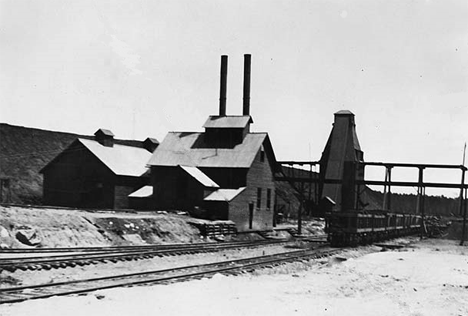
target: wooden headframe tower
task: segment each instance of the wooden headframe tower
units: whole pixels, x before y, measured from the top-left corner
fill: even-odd
[[[356,180],[364,180],[364,169],[359,167],[359,163],[363,161],[363,152],[358,141],[353,113],[347,110],[343,110],[334,114],[335,117],[332,130],[320,160],[320,180],[319,194],[322,200],[327,198],[336,203],[335,208],[339,211],[343,211],[353,209],[359,209],[359,186],[356,185]]]

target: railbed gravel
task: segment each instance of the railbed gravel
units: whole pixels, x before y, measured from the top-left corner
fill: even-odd
[[[11,272],[4,270],[0,272],[0,279],[9,278],[9,283],[0,282],[0,288],[57,282],[102,277],[113,275],[158,270],[191,265],[202,264],[264,255],[269,255],[277,253],[295,251],[299,249],[295,248],[288,248],[283,245],[266,245],[254,248],[223,250],[224,251],[192,254],[185,254],[172,256],[156,257],[146,259],[118,261],[114,263],[110,262],[96,262],[96,264],[71,267],[59,266],[58,268],[37,270],[33,271],[29,270],[18,270]],[[11,282],[12,280],[16,280],[16,282]]]

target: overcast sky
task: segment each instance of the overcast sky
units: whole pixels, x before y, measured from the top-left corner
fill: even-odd
[[[269,133],[278,160],[318,160],[332,127],[333,113],[343,109],[351,110],[356,116],[357,132],[367,161],[461,164],[464,144],[468,137],[468,1],[406,1],[335,1],[325,0],[291,1],[197,1],[193,0],[141,1],[136,0],[82,1],[0,1],[0,121],[17,125],[92,135],[99,128],[109,128],[119,138],[144,139],[149,136],[162,140],[168,131],[201,131],[207,116],[218,114],[220,55],[229,54],[227,113],[242,114],[243,53],[252,53],[251,113],[254,120],[252,130]],[[432,180],[459,182],[459,172],[446,177],[445,173]]]

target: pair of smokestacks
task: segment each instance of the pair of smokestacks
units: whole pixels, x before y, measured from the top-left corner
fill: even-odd
[[[244,54],[244,71],[243,94],[243,116],[250,116],[250,84],[251,62],[251,54]],[[226,116],[226,102],[227,80],[228,55],[221,55],[221,65],[220,88],[220,95],[219,116]]]

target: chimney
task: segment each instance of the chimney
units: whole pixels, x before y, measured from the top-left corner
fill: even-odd
[[[244,76],[243,97],[243,115],[246,116],[250,115],[250,92],[251,70],[251,55],[249,54],[245,54],[244,57]]]
[[[104,129],[99,129],[94,133],[95,137],[95,140],[105,147],[113,147],[114,143],[114,135],[110,130]]]
[[[220,83],[220,97],[219,112],[219,116],[226,116],[226,103],[227,81],[227,74],[228,60],[228,56],[226,55],[222,55],[221,58],[221,62]]]

